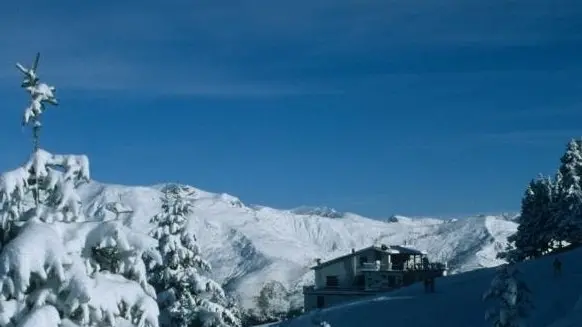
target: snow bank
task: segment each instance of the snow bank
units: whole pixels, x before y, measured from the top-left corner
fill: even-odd
[[[378,297],[337,306],[306,314],[296,319],[277,324],[274,326],[297,327],[309,326],[314,318],[323,319],[335,327],[370,326],[389,323],[391,327],[425,327],[442,326],[459,327],[487,325],[483,317],[488,305],[482,301],[482,293],[488,289],[496,272],[494,268],[478,270],[437,279],[436,284],[436,294],[425,294],[421,284],[415,285]],[[580,326],[580,320],[574,320],[580,317],[580,291],[582,287],[582,263],[579,259],[582,254],[582,249],[579,249],[560,255],[563,265],[563,275],[554,279],[552,264],[554,257],[548,257],[519,264],[523,280],[531,290],[531,297],[534,307],[526,321],[528,327],[550,327]],[[577,323],[568,325],[572,320]]]

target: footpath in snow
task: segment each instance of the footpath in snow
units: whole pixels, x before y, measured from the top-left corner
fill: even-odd
[[[425,294],[420,283],[371,299],[354,302],[306,314],[293,320],[286,321],[272,326],[289,327],[313,326],[313,322],[321,319],[327,321],[333,327],[344,327],[384,325],[394,327],[432,327],[436,326],[457,327],[483,327],[491,325],[483,319],[488,304],[482,302],[482,295],[489,286],[495,274],[495,268],[489,268],[437,279],[435,294]],[[529,327],[582,327],[582,261],[582,248],[558,255],[563,263],[563,274],[554,278],[552,263],[555,257],[551,256],[519,264],[523,280],[531,290],[534,307],[527,320]]]

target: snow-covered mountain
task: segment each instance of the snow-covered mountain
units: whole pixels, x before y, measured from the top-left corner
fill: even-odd
[[[496,253],[504,248],[506,237],[516,230],[516,223],[506,217],[482,216],[448,220],[397,216],[386,220],[372,220],[353,213],[341,213],[332,209],[305,207],[289,210],[279,210],[262,206],[246,206],[236,197],[226,194],[214,194],[188,186],[194,206],[194,212],[191,216],[189,227],[196,235],[203,252],[212,265],[214,278],[239,295],[245,307],[253,306],[252,298],[256,295],[264,283],[270,280],[277,280],[299,295],[303,285],[312,283],[313,277],[309,267],[313,265],[316,258],[327,259],[347,253],[353,248],[361,248],[375,243],[394,244],[403,244],[427,251],[434,260],[447,261],[453,273],[498,265],[502,262],[496,258]],[[142,187],[110,185],[92,182],[79,189],[87,214],[104,214],[98,212],[101,206],[110,202],[122,202],[120,216],[128,225],[140,231],[146,231],[150,229],[149,219],[159,211],[162,185]]]

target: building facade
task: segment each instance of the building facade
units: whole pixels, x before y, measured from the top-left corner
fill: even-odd
[[[430,263],[426,253],[410,248],[399,246],[372,246],[356,251],[352,249],[351,253],[325,262],[318,261],[317,265],[311,268],[314,272],[315,278],[315,285],[303,287],[305,312],[317,308],[323,308],[403,287],[428,278],[435,278],[446,274],[446,265],[438,263]]]

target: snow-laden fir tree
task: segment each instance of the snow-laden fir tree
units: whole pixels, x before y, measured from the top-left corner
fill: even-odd
[[[560,215],[562,211],[560,207],[562,204],[562,197],[566,194],[563,189],[563,177],[562,173],[558,169],[552,182],[552,186],[551,195],[552,195],[551,204],[549,210],[551,218],[551,222],[549,222],[549,228],[545,232],[552,235],[552,244],[551,248],[561,248],[563,244],[564,237],[561,237],[560,224],[561,226],[561,219]]]
[[[493,327],[526,327],[525,320],[529,310],[533,308],[530,297],[530,291],[526,284],[521,280],[520,272],[515,265],[506,264],[499,267],[496,275],[492,281],[489,289],[483,295],[483,300],[493,304],[485,313],[485,319],[491,322]]]
[[[4,232],[4,245],[0,253],[0,326],[43,327],[70,326],[111,326],[121,323],[130,326],[157,327],[159,313],[153,288],[147,283],[146,270],[142,257],[147,257],[154,261],[160,261],[156,240],[146,235],[135,233],[116,221],[102,222],[84,216],[77,188],[90,179],[88,158],[82,155],[54,155],[38,147],[38,129],[40,125],[40,118],[46,103],[55,103],[54,88],[40,82],[36,73],[38,58],[32,68],[27,70],[19,65],[25,76],[23,85],[31,96],[31,105],[25,110],[24,123],[34,122],[35,144],[33,154],[23,166],[0,175],[0,207],[3,227],[8,226],[8,233]],[[104,270],[99,258],[94,256],[94,249],[113,248],[119,256],[117,272]]]
[[[192,211],[192,204],[186,199],[188,190],[176,185],[168,185],[162,191],[164,195],[162,199],[162,211],[151,219],[155,227],[150,234],[158,240],[163,264],[155,267],[150,278],[151,282],[155,287],[158,294],[158,301],[161,311],[160,324],[167,327],[214,326],[240,326],[240,320],[228,307],[228,302],[224,291],[220,285],[208,277],[210,266],[202,257],[194,235],[187,231],[187,217]]]
[[[553,215],[553,194],[554,186],[551,179],[546,177],[541,177],[531,181],[526,190],[522,199],[520,216],[518,220],[519,224],[517,232],[507,238],[510,245],[509,249],[505,252],[499,254],[499,257],[505,259],[510,262],[515,262],[524,260],[528,258],[537,257],[547,252],[552,246],[554,238],[555,222]]]
[[[559,171],[561,175],[561,180],[559,202],[556,207],[555,217],[557,228],[555,232],[557,240],[570,243],[582,241],[582,141],[578,140],[572,140],[568,143],[566,151],[560,160],[561,164]]]

